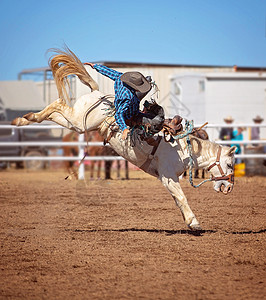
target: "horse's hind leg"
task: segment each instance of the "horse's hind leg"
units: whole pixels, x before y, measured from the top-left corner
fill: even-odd
[[[90,179],[92,180],[94,176],[94,161],[90,161]]]
[[[49,105],[41,111],[37,113],[28,113],[21,118],[17,118],[12,121],[11,125],[21,126],[28,125],[36,122],[40,123],[44,120],[49,120],[69,129],[72,129],[80,133],[84,132],[82,131],[82,125],[80,121],[80,117],[78,121],[72,116],[74,115],[73,108],[69,107],[63,100],[59,99]]]
[[[29,125],[35,122],[30,121],[25,118],[21,117],[18,117],[16,118],[13,120],[12,119],[11,125],[20,126]]]
[[[52,113],[56,112],[62,114],[67,120],[72,114],[72,112],[73,108],[69,107],[65,102],[64,100],[58,99],[57,100],[53,102],[41,111],[37,113],[34,113],[32,112],[25,115],[22,117],[30,121],[35,122],[41,123],[43,121],[49,118]]]
[[[57,124],[69,129],[75,129],[77,132],[76,127],[74,128],[70,122],[64,118],[61,114],[54,112],[46,119],[56,123],[58,123]],[[35,123],[34,121],[30,121],[27,119],[23,117],[18,117],[11,122],[12,125],[21,126],[29,125]]]
[[[128,181],[129,177],[129,173],[128,162],[126,159],[125,164],[125,177]]]
[[[174,178],[168,178],[163,176],[162,175],[161,180],[163,184],[168,190],[174,199],[176,203],[176,204],[180,209],[183,216],[185,222],[190,229],[195,230],[200,230],[201,228],[199,223],[194,214],[189,206],[186,198],[184,194],[178,181],[178,178],[172,179]]]
[[[58,99],[51,104],[46,107],[41,111],[38,113],[34,113],[32,112],[28,113],[22,117],[15,118],[12,122],[11,124],[14,125],[18,126],[22,126],[31,124],[35,122],[40,122],[42,121],[54,112],[57,105],[60,104],[61,104],[62,100]]]
[[[119,160],[117,160],[117,178],[120,179],[120,176],[121,164]]]
[[[108,160],[104,161],[105,177],[106,180],[111,179],[112,179],[111,176],[111,170],[113,161],[109,161]]]
[[[97,163],[97,179],[100,179],[101,177],[101,167],[102,163],[103,162],[99,161]]]

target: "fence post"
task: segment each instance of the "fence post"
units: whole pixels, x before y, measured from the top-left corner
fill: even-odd
[[[80,180],[84,180],[85,176],[85,170],[84,161],[80,164],[79,168],[78,179]],[[79,160],[83,160],[82,159],[84,156],[84,146],[80,145],[79,146]],[[84,134],[79,134],[79,141],[80,143],[84,142]]]

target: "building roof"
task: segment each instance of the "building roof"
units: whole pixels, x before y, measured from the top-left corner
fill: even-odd
[[[203,73],[189,73],[185,73],[176,74],[170,77],[171,80],[175,80],[177,78],[189,78],[193,77],[200,78],[205,78],[209,80],[262,80],[266,81],[266,73],[258,72],[217,72],[209,73],[211,72]]]
[[[159,67],[186,68],[233,68],[233,66],[220,66],[206,65],[178,64],[154,63],[126,62],[105,61],[99,61],[101,62],[96,62],[94,63],[99,63],[105,65],[109,67],[118,67],[123,68],[134,67],[138,66],[139,67]]]
[[[229,72],[216,73],[206,73],[205,76],[208,79],[212,79],[217,80],[221,79],[240,80],[238,79],[247,80],[266,80],[266,74],[262,72],[253,70],[255,71],[251,72],[250,70],[249,72],[245,71],[246,72],[234,72],[228,73]]]
[[[116,68],[149,67],[158,67],[181,68],[200,68],[204,69],[209,68],[231,68],[236,72],[266,72],[266,67],[241,66],[215,65],[204,65],[182,64],[173,64],[159,63],[129,62],[107,61],[96,61],[92,63],[97,63],[105,65],[111,68]],[[44,74],[42,73],[51,71],[50,67],[48,66],[46,67],[36,68],[26,69],[22,70],[19,74],[19,76],[29,74],[37,73]]]

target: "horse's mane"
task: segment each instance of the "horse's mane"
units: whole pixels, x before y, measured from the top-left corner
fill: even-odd
[[[90,87],[92,91],[99,90],[98,84],[95,82],[86,70],[84,66],[77,56],[65,45],[64,50],[54,48],[49,50],[51,52],[55,52],[56,54],[51,56],[49,60],[49,65],[51,68],[56,85],[58,90],[59,98],[69,101],[68,91],[67,93],[66,84],[69,88],[69,83],[66,76],[73,75],[77,75],[80,80],[86,85]]]
[[[190,137],[191,143],[192,141],[193,150],[196,153],[200,151],[201,153],[202,151],[202,155],[207,157],[211,156],[219,150],[217,149],[221,146],[220,145],[207,139],[207,140],[200,138],[194,135],[191,135]],[[195,147],[197,144],[197,151],[195,151]]]

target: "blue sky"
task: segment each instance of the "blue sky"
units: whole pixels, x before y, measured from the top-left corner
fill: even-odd
[[[121,0],[70,0],[48,0],[44,1],[30,0],[0,0],[0,80],[16,80],[19,72],[23,69],[47,66],[49,55],[45,54],[48,48],[61,47],[65,44],[78,55],[82,61],[117,61],[207,65],[230,65],[266,67],[266,0],[166,0],[162,1],[138,0],[131,1]]]

